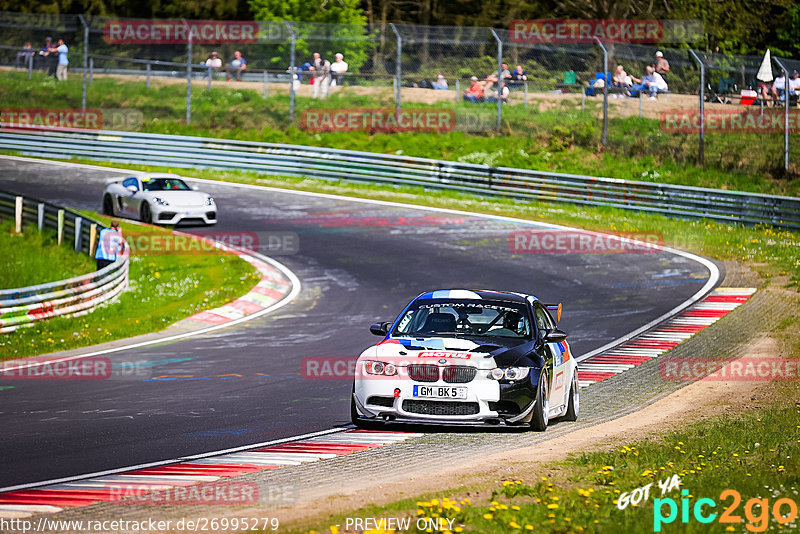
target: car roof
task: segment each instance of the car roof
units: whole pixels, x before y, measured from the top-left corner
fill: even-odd
[[[421,299],[464,299],[487,300],[501,300],[522,303],[526,302],[530,299],[537,301],[539,300],[534,296],[516,292],[488,290],[450,289],[441,289],[422,293],[414,300]]]

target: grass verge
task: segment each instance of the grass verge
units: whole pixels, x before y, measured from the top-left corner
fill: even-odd
[[[200,254],[167,254],[131,255],[129,288],[116,301],[103,305],[88,315],[69,318],[56,318],[0,336],[0,360],[5,360],[77,348],[158,331],[177,321],[200,311],[217,307],[237,298],[251,289],[260,279],[260,275],[254,268],[234,254],[216,251]],[[166,236],[171,233],[168,229],[143,226],[121,220],[120,225],[124,234],[133,232],[145,236]],[[85,212],[90,216],[107,224],[111,219],[94,213]],[[95,269],[93,261],[84,273]],[[187,250],[202,249],[187,244]]]
[[[155,82],[150,90],[145,90],[141,81],[99,77],[88,87],[89,108],[139,110],[145,119],[135,129],[155,133],[218,137],[244,140],[309,145],[426,157],[489,165],[572,173],[795,196],[800,194],[800,180],[796,179],[796,163],[800,158],[800,144],[791,142],[793,173],[787,176],[783,170],[783,134],[706,133],[705,168],[697,168],[698,135],[663,133],[658,120],[635,117],[610,119],[608,145],[601,145],[602,125],[594,112],[581,113],[574,102],[564,102],[560,108],[541,112],[515,105],[505,107],[502,132],[494,132],[493,108],[461,103],[439,103],[434,106],[472,115],[487,125],[487,131],[477,136],[461,132],[377,134],[358,132],[316,133],[288,125],[288,98],[281,94],[264,99],[258,91],[233,85],[194,92],[191,126],[185,123],[185,86]],[[37,72],[30,81],[26,73],[4,72],[0,75],[0,96],[5,108],[80,108],[82,92],[79,78],[59,83]],[[392,102],[381,97],[340,93],[324,101],[297,97],[297,118],[308,108],[363,108],[392,107]],[[411,103],[414,108],[434,107],[425,104]]]
[[[79,276],[95,270],[95,264],[86,256],[74,253],[68,246],[58,246],[55,233],[50,231],[39,232],[35,226],[24,226],[22,234],[14,234],[14,221],[0,219],[0,288],[9,289],[42,284]]]

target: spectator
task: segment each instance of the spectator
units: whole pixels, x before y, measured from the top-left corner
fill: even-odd
[[[52,46],[52,37],[46,37],[45,44],[39,53],[43,60],[42,68],[46,73],[48,75],[56,76],[57,64],[58,64],[57,53]]]
[[[789,93],[790,97],[792,95],[796,96],[800,95],[800,73],[797,71],[793,71],[792,78],[788,80]]]
[[[646,73],[643,77],[640,84],[636,85],[631,88],[631,92],[636,91],[647,90],[650,94],[650,100],[657,100],[657,92],[664,92],[668,91],[668,85],[660,74],[656,73],[653,66],[648,65],[646,68]]]
[[[782,70],[778,77],[774,80],[772,89],[774,97],[778,99],[780,102],[784,102],[786,87],[786,78]]]
[[[228,68],[228,72],[227,81],[231,81],[231,76],[235,77],[236,81],[241,81],[242,72],[246,69],[246,61],[243,57],[240,51],[234,51],[234,59],[232,59]]]
[[[33,59],[34,51],[30,42],[26,42],[22,50],[16,54],[16,59],[15,68],[23,67],[27,67],[29,63]]]
[[[312,93],[312,98],[326,98],[329,85],[330,85],[330,76],[331,64],[328,60],[321,57],[320,53],[314,52],[313,54],[312,69],[314,73]]]
[[[499,92],[495,91],[493,96],[488,97],[488,103],[497,103],[498,97],[500,97],[503,103],[507,105],[510,92],[508,87],[506,85],[505,81],[501,81],[499,84]]]
[[[348,69],[348,63],[343,60],[343,54],[339,53],[335,53],[335,61],[331,64],[330,68],[331,74],[331,81],[330,85],[333,86],[342,85],[344,76]]]
[[[667,75],[670,70],[670,66],[668,61],[664,57],[662,51],[656,51],[656,61],[654,67],[655,73],[659,74],[666,84]]]
[[[56,48],[52,48],[51,51],[55,51],[57,54],[57,60],[56,78],[60,81],[67,81],[67,71],[69,62],[68,59],[68,48],[61,37],[58,41],[58,45]]]
[[[432,83],[433,89],[438,90],[448,90],[448,84],[445,78],[440,71],[437,76],[437,81]]]
[[[486,76],[483,82],[482,81],[483,88],[485,92],[491,91],[494,85],[498,80],[497,73],[493,72]]]
[[[212,51],[211,56],[206,60],[204,65],[209,69],[207,76],[208,77],[212,76],[212,69],[220,69],[222,66],[222,60],[218,57],[218,53],[216,51]]]
[[[116,220],[112,220],[109,228],[102,229],[98,237],[98,244],[95,256],[97,267],[97,271],[113,263],[118,259],[124,257],[125,248],[125,244],[119,224]]]
[[[525,72],[521,65],[517,65],[513,72],[512,72],[510,77],[512,81],[520,82],[527,81],[527,77]]]
[[[508,66],[506,63],[502,63],[501,66],[501,78],[505,79],[509,79],[512,77],[510,71],[508,70]]]
[[[484,89],[476,76],[472,76],[471,79],[469,88],[464,92],[463,96],[463,100],[468,101],[472,103],[480,103],[484,102]]]

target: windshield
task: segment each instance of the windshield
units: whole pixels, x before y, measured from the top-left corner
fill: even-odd
[[[158,191],[181,190],[190,190],[190,187],[186,183],[179,179],[171,178],[156,178],[146,179],[142,179],[143,191]]]
[[[419,299],[402,315],[392,335],[417,337],[462,336],[497,337],[523,339],[531,339],[530,320],[524,303],[463,299]]]

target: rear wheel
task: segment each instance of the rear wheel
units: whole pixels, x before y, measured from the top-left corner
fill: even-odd
[[[548,378],[546,370],[542,370],[537,388],[537,395],[531,421],[531,427],[537,431],[545,431],[549,422],[549,403]]]
[[[579,395],[579,386],[577,376],[577,370],[573,372],[573,377],[569,394],[569,400],[567,410],[563,418],[564,420],[571,421],[576,421],[578,417],[580,404]]]
[[[141,221],[147,224],[152,223],[152,215],[149,206],[146,202],[143,202],[140,208],[140,217]]]
[[[107,215],[112,216],[114,215],[113,210],[113,198],[109,195],[105,195],[103,201],[103,214]]]

